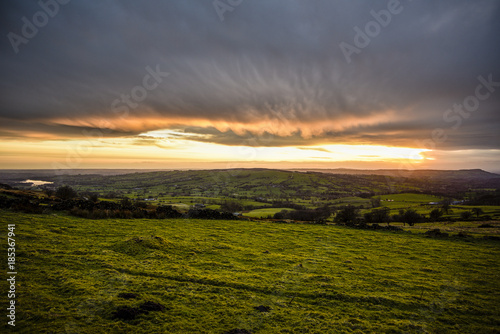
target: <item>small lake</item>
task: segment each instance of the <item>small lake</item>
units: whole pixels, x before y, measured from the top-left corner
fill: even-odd
[[[33,187],[34,186],[38,186],[48,184],[52,184],[54,183],[49,181],[35,180],[28,179],[20,183],[31,183]]]

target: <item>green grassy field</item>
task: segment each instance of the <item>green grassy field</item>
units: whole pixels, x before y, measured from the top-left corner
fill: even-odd
[[[391,194],[376,196],[375,197],[380,198],[382,207],[389,207],[391,215],[397,214],[400,209],[413,209],[419,213],[429,217],[429,213],[434,209],[439,209],[443,206],[439,204],[428,204],[432,202],[437,203],[441,202],[444,198],[431,195],[424,194],[404,193],[399,194]],[[483,210],[482,215],[488,215],[494,219],[500,219],[500,206],[478,206],[456,205],[451,205],[450,208],[449,213],[443,215],[443,219],[460,219],[460,214],[465,211],[471,211],[472,208],[479,208]],[[365,205],[365,209],[361,210],[361,214],[372,211],[369,200],[365,200],[368,204]],[[349,202],[350,198],[343,198],[338,200],[339,203],[346,204],[351,204]],[[353,205],[357,205],[356,202],[351,199]],[[359,200],[357,204],[361,203]]]
[[[424,233],[430,230],[438,229],[442,232],[448,233],[451,235],[456,235],[461,232],[473,237],[496,236],[500,236],[500,222],[498,221],[481,222],[461,221],[454,222],[430,222],[420,223],[413,226],[405,226],[401,223],[393,223],[392,225],[400,226],[406,230],[418,233]],[[492,227],[486,228],[478,227],[484,224],[490,225]]]
[[[402,208],[420,204],[427,204],[430,202],[440,202],[444,198],[431,195],[424,194],[406,193],[402,193],[400,194],[391,194],[383,195],[379,196],[381,200],[381,204],[388,207],[393,208]]]
[[[253,210],[249,212],[245,212],[243,215],[247,217],[258,218],[266,218],[269,216],[273,217],[272,216],[277,213],[283,210],[292,211],[294,211],[294,209],[286,208],[262,208],[264,209],[259,209]]]
[[[223,333],[235,329],[245,329],[253,333],[498,333],[500,326],[500,245],[498,241],[425,238],[419,234],[358,230],[343,227],[244,221],[174,220],[89,220],[60,215],[33,215],[0,211],[0,219],[3,227],[2,240],[6,240],[6,224],[16,223],[17,271],[17,309],[16,333]],[[166,310],[139,315],[133,320],[113,319],[113,314],[119,306],[137,307],[148,300],[164,305]],[[120,298],[119,293],[134,293],[137,298],[131,299]],[[2,280],[2,291],[7,291],[6,281]],[[2,293],[2,305],[6,305],[6,294]],[[6,255],[6,244],[2,241],[2,252]]]

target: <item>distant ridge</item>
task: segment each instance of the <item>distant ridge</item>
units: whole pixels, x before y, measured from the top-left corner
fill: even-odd
[[[137,173],[162,172],[175,171],[227,171],[234,170],[257,171],[275,171],[312,172],[332,174],[365,175],[378,175],[396,177],[403,177],[442,176],[449,175],[479,178],[495,178],[500,177],[500,174],[490,172],[479,169],[439,170],[429,169],[417,169],[413,170],[401,169],[362,169],[340,168],[329,169],[327,168],[300,168],[290,169],[268,168],[242,168],[222,169],[218,168],[214,169],[123,169],[108,169],[97,168],[93,169],[65,169],[61,170],[53,169],[0,169],[0,175],[17,175],[21,176],[36,174],[41,176],[66,175],[84,175],[88,174],[107,175],[117,175]]]
[[[478,179],[483,179],[500,178],[500,174],[497,174],[485,171],[481,169],[471,169],[449,170],[441,170],[425,169],[417,170],[395,169],[379,169],[375,170],[340,168],[336,168],[334,169],[290,169],[291,171],[304,172],[315,172],[333,174],[364,175],[378,175],[396,177],[419,178],[463,178],[467,179],[471,178]]]
[[[35,175],[42,177],[51,177],[59,175],[87,175],[91,174],[98,175],[121,175],[137,173],[167,172],[174,171],[212,171],[216,172],[231,171],[267,171],[299,172],[306,173],[310,172],[328,174],[353,175],[372,175],[409,178],[427,178],[456,179],[460,178],[467,179],[493,179],[500,178],[500,174],[498,174],[478,169],[441,170],[425,169],[412,170],[402,169],[361,169],[339,168],[330,169],[310,168],[283,169],[269,168],[244,168],[222,169],[103,169],[98,168],[94,169],[67,169],[63,170],[47,169],[0,169],[0,178],[15,179],[20,179]]]

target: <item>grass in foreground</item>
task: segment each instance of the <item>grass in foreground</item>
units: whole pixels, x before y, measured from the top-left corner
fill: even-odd
[[[341,227],[240,221],[176,220],[89,220],[65,216],[22,214],[0,211],[1,224],[16,223],[16,233],[18,272],[18,302],[16,331],[26,333],[223,333],[238,328],[260,333],[497,333],[500,325],[500,271],[499,266],[500,242],[478,240],[470,241],[430,239],[415,234],[366,231]],[[119,306],[137,307],[148,300],[165,306],[166,310],[139,315],[133,320],[113,320],[113,314]],[[122,293],[134,293],[138,298],[126,299],[117,297]],[[1,238],[6,241],[6,229]],[[3,280],[2,290],[8,288]],[[270,312],[260,312],[268,307]]]

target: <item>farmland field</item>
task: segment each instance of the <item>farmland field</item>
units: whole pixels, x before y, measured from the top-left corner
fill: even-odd
[[[449,238],[439,239],[406,232],[368,231],[330,225],[282,224],[260,221],[232,221],[176,219],[113,219],[91,220],[59,214],[30,215],[3,210],[0,214],[2,225],[16,223],[18,279],[16,332],[28,333],[225,333],[238,328],[254,333],[497,333],[500,326],[500,243],[494,240]],[[148,302],[160,303],[165,309],[139,313],[134,319],[124,320],[113,315],[121,306],[136,309]],[[6,281],[2,280],[2,290],[7,291]]]
[[[268,216],[272,216],[277,213],[283,210],[292,211],[293,211],[293,209],[285,208],[265,208],[263,209],[258,209],[250,211],[251,212],[244,213],[244,216],[248,217],[263,218],[267,218]]]

